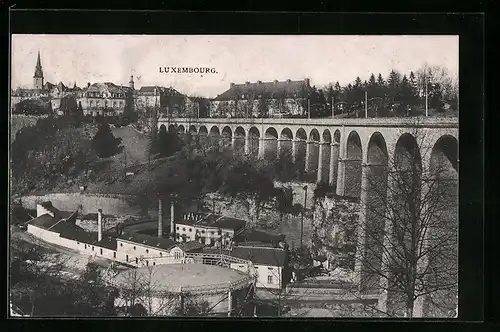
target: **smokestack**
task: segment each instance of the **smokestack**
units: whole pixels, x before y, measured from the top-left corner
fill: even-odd
[[[172,199],[170,209],[171,207],[170,215],[171,219],[170,226],[170,232],[171,236],[173,236],[175,241],[175,219],[174,212],[175,214],[174,207],[174,202]]]
[[[101,241],[102,239],[102,209],[98,209],[98,241]]]
[[[162,205],[162,201],[163,200],[159,199],[158,212],[158,237],[161,238],[163,233],[163,216]]]

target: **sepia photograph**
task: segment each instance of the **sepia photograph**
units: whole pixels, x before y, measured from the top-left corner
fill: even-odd
[[[458,317],[459,227],[459,39],[456,35],[164,35],[13,34],[11,38],[10,105],[10,241],[9,274],[10,316],[19,317],[175,317],[400,318],[450,319]]]

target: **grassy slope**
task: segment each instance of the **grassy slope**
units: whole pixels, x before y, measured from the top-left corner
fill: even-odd
[[[148,147],[149,141],[147,136],[136,131],[131,126],[127,127],[113,128],[113,134],[117,137],[121,138],[124,151],[119,154],[106,159],[107,164],[100,181],[93,183],[88,183],[87,191],[91,192],[106,193],[111,193],[130,194],[135,193],[144,181],[147,175],[143,172],[137,175],[132,177],[130,183],[125,183],[123,180],[125,165],[129,166],[148,162]],[[72,188],[74,190],[79,188]]]

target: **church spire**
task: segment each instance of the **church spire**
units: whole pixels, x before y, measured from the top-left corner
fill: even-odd
[[[40,55],[40,51],[38,51],[36,67],[35,68],[35,72],[33,78],[34,80],[33,84],[35,89],[43,89],[44,81],[42,68],[41,63]]]

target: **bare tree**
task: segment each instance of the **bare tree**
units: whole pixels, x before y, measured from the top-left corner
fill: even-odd
[[[147,265],[145,270],[131,269],[124,273],[124,280],[121,288],[121,297],[124,301],[126,310],[130,315],[141,315],[156,316],[169,315],[172,311],[178,301],[178,296],[174,293],[166,289],[165,285],[157,281],[153,278],[157,271],[153,265]],[[134,312],[134,309],[142,306],[146,312]]]
[[[376,166],[369,166],[366,173],[367,178],[365,208],[361,211],[364,221],[358,224],[357,235],[359,240],[355,257],[360,273],[360,291],[365,292],[379,288],[382,292],[378,309],[391,316],[413,317],[414,313],[422,307],[427,308],[417,315],[438,316],[446,316],[455,312],[458,277],[457,256],[458,245],[457,194],[457,143],[452,139],[442,141],[441,147],[429,147],[428,133],[415,122],[410,135],[404,134],[396,146],[394,158],[386,165],[379,154]]]

